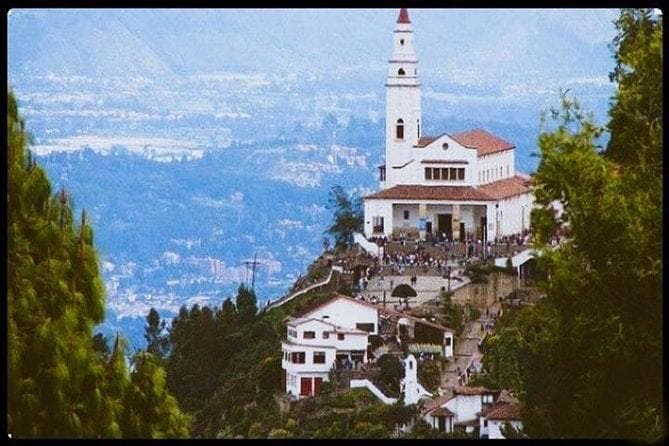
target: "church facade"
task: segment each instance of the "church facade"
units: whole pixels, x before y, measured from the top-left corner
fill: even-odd
[[[404,233],[408,238],[462,240],[467,239],[486,241],[527,230],[533,199],[530,187],[530,177],[515,170],[515,145],[482,129],[477,129],[458,133],[430,136],[421,134],[422,121],[420,84],[413,32],[407,9],[401,9],[393,35],[394,49],[390,59],[386,87],[385,164],[378,166],[380,191],[364,197],[364,231],[367,238],[383,236],[392,237]]]

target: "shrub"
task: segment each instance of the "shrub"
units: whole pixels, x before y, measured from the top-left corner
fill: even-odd
[[[275,428],[270,431],[267,438],[274,439],[287,438],[291,438],[292,434],[288,431],[283,429],[278,428]]]

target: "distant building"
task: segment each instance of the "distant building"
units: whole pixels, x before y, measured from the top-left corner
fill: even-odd
[[[453,357],[454,332],[449,328],[405,314],[385,310],[369,303],[346,296],[337,294],[328,300],[287,320],[285,338],[282,342],[282,382],[286,392],[298,398],[319,395],[322,382],[329,381],[329,371],[334,367],[356,370],[363,364],[368,363],[371,349],[369,336],[377,336],[381,344],[384,337],[406,343],[410,349],[415,346],[418,354],[420,349],[430,347],[436,354]],[[429,393],[416,381],[417,360],[410,354],[404,361],[406,369],[410,371],[401,383],[406,397],[413,401]]]
[[[481,438],[498,439],[504,439],[501,429],[507,422],[516,429],[522,429],[522,424],[520,412],[520,402],[507,391],[503,390],[493,405],[483,409],[480,415],[480,434]]]
[[[378,310],[375,306],[344,296],[336,296],[323,304],[304,313],[298,318],[290,319],[286,324],[286,338],[282,343],[283,358],[282,363],[282,376],[286,393],[299,397],[318,395],[323,381],[328,381],[328,373],[337,361],[341,367],[357,368],[359,364],[367,362],[368,335],[378,333]]]
[[[505,390],[501,391],[487,389],[483,387],[464,387],[454,388],[453,395],[437,398],[427,402],[423,407],[422,418],[432,427],[442,432],[453,432],[458,430],[468,433],[476,433],[481,438],[500,439],[505,437],[501,434],[501,427],[507,422],[517,429],[522,429],[522,424],[520,416],[520,403]]]
[[[433,136],[422,135],[422,119],[420,86],[412,26],[406,9],[401,9],[394,34],[394,50],[390,59],[386,88],[385,163],[379,167],[380,191],[364,198],[364,231],[366,237],[396,235],[402,231],[409,237],[424,239],[428,236],[453,240],[475,239],[485,241],[506,235],[520,233],[529,228],[530,216],[533,199],[530,189],[530,177],[515,171],[515,145],[483,129]]]

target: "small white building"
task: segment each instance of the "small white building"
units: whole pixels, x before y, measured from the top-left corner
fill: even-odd
[[[423,418],[430,426],[443,432],[452,432],[456,429],[460,429],[467,433],[472,433],[479,427],[480,423],[479,417],[482,411],[492,406],[495,396],[500,393],[497,391],[489,390],[483,387],[456,387],[451,397],[436,399],[432,403],[427,405],[426,409],[423,413]]]
[[[472,239],[485,241],[529,229],[530,213],[534,201],[530,189],[530,177],[515,170],[515,145],[483,129],[433,136],[423,135],[420,86],[412,26],[406,9],[401,9],[393,35],[393,54],[388,62],[389,68],[386,84],[386,109],[385,162],[379,168],[379,191],[364,198],[364,232],[366,237],[384,236],[391,237],[401,232],[424,240],[429,235],[436,238],[446,237],[450,240]]]
[[[342,295],[338,295],[326,302],[301,314],[299,318],[291,318],[286,324],[286,337],[282,344],[282,378],[286,392],[298,398],[308,396],[319,395],[322,381],[328,381],[328,373],[336,361],[341,365],[348,363],[353,367],[368,361],[367,349],[369,334],[378,334],[378,309],[374,306]]]
[[[514,397],[510,395],[507,391],[503,390],[498,398],[492,406],[488,408],[484,408],[480,416],[480,437],[491,439],[505,439],[500,429],[507,423],[517,429],[522,429],[522,425],[519,401]]]

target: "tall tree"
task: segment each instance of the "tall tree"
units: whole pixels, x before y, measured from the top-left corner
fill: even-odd
[[[145,334],[144,336],[147,342],[147,347],[146,351],[154,355],[160,359],[164,359],[169,347],[169,341],[168,336],[165,332],[165,321],[161,319],[159,314],[155,308],[151,308],[149,313],[147,316],[147,324],[145,327]]]
[[[253,321],[257,313],[257,301],[255,293],[252,289],[250,289],[243,285],[239,285],[236,301],[236,306],[238,314],[238,320],[242,323],[249,323]]]
[[[8,158],[8,349],[8,429],[16,437],[88,437],[113,434],[113,417],[100,389],[104,388],[102,359],[93,348],[91,327],[102,321],[104,310],[103,286],[98,271],[97,257],[92,244],[92,230],[83,216],[79,227],[75,226],[67,195],[51,196],[51,187],[45,173],[26,152],[30,141],[13,95],[9,91],[7,120],[8,142],[7,148]]]
[[[123,404],[125,408],[122,419],[122,429],[126,438],[180,438],[187,437],[189,433],[188,428],[189,418],[179,411],[177,400],[167,392],[165,371],[161,366],[161,361],[152,354],[147,352],[139,352],[133,359],[135,366],[130,378],[130,384],[125,396]]]
[[[8,204],[8,389],[8,429],[14,438],[28,437],[73,438],[119,437],[127,433],[120,428],[124,407],[120,402],[125,396],[125,363],[119,360],[121,348],[118,339],[109,359],[105,356],[104,338],[92,337],[92,328],[104,320],[104,290],[93,243],[93,232],[83,211],[78,224],[73,217],[72,200],[63,189],[54,195],[44,170],[38,166],[27,150],[30,141],[13,94],[9,91],[7,120],[8,140],[7,148],[9,185]],[[162,401],[157,401],[152,410],[162,411]],[[140,413],[141,419],[151,413]]]
[[[614,42],[617,65],[612,77],[620,83],[611,112],[611,141],[605,158],[598,154],[596,142],[603,131],[585,115],[576,101],[563,96],[562,108],[552,113],[555,127],[540,135],[541,160],[535,179],[535,195],[538,208],[533,212],[532,223],[536,246],[548,248],[548,241],[560,225],[568,231],[567,241],[556,250],[547,249],[543,260],[551,278],[544,284],[546,299],[535,311],[551,317],[538,317],[545,323],[520,333],[525,346],[519,353],[523,371],[521,397],[524,401],[524,423],[529,436],[570,437],[614,437],[656,440],[663,434],[662,387],[662,309],[661,305],[662,241],[661,80],[662,22],[649,11],[623,10],[617,23],[618,34]],[[559,218],[554,208],[556,201],[563,210]]]
[[[335,242],[335,246],[339,248],[350,248],[353,244],[353,234],[357,232],[362,232],[364,219],[363,213],[362,198],[355,194],[348,195],[341,186],[336,185],[331,188],[327,207],[333,211],[333,222],[326,232],[334,236]]]

